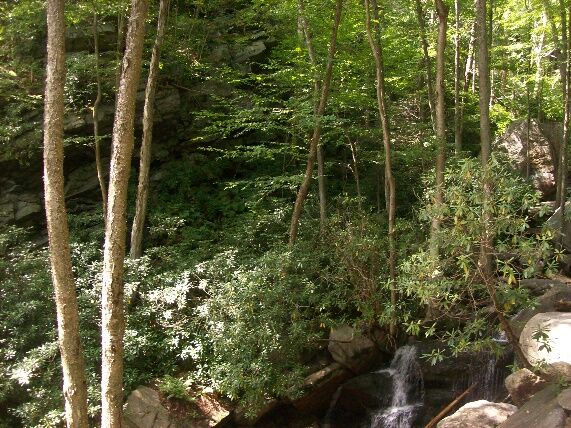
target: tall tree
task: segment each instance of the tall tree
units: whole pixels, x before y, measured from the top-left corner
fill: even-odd
[[[98,15],[97,11],[94,11],[93,18],[93,32],[94,44],[95,70],[97,93],[93,106],[92,115],[93,113],[93,126],[95,145],[95,154],[97,174],[102,198],[103,218],[106,219],[107,207],[107,191],[103,164],[101,156],[101,145],[99,131],[99,110],[102,99],[101,79],[99,65],[99,34]]]
[[[428,101],[431,117],[431,122],[434,130],[436,130],[436,121],[435,98],[433,86],[433,80],[432,69],[430,61],[428,40],[427,40],[425,24],[424,10],[422,6],[421,0],[415,0],[415,8],[421,44],[423,52],[423,63],[425,68],[425,72],[427,87]]]
[[[106,221],[103,270],[102,301],[102,405],[101,427],[106,428],[116,428],[121,426],[123,393],[123,337],[125,328],[123,279],[126,233],[126,210],[127,192],[134,138],[134,121],[136,94],[140,76],[146,17],[148,10],[148,0],[132,0],[125,54],[123,60],[121,81],[118,92],[113,130],[113,145],[110,174],[108,202],[108,211]]]
[[[380,125],[383,137],[383,143],[385,154],[385,197],[387,202],[389,257],[388,262],[389,268],[392,317],[390,327],[391,336],[396,334],[396,304],[397,300],[396,283],[396,245],[395,241],[396,227],[396,186],[392,168],[390,127],[386,103],[386,94],[384,80],[384,66],[381,46],[379,42],[380,38],[380,32],[378,6],[376,0],[365,0],[366,30],[369,42],[375,63],[376,75],[376,94]],[[371,9],[373,14],[374,22],[374,28],[372,28]]]
[[[568,171],[568,166],[567,155],[569,136],[570,114],[570,78],[571,34],[567,35],[567,23],[570,30],[571,28],[571,1],[569,5],[569,18],[568,23],[566,16],[567,12],[564,0],[560,0],[560,10],[562,26],[562,55],[564,63],[563,96],[564,112],[562,144],[559,150],[559,155],[557,173],[557,195],[556,200],[561,216],[560,232],[561,238],[565,233],[565,205],[567,197],[567,189],[566,182]]]
[[[313,41],[313,36],[307,20],[305,9],[305,0],[298,0],[299,21],[301,29],[301,34],[308,50],[308,56],[315,73],[314,80],[314,116],[316,116],[319,105],[320,81],[318,71],[318,63]],[[324,170],[324,152],[322,144],[318,144],[317,151],[318,175],[319,200],[320,216],[320,224],[322,231],[325,224],[327,213],[326,207],[327,203],[326,201],[327,197],[326,190]]]
[[[340,24],[343,5],[343,0],[336,0],[336,5],[326,67],[323,81],[321,89],[321,94],[315,118],[315,122],[314,131],[311,139],[307,164],[304,179],[299,189],[297,194],[291,221],[289,236],[289,244],[293,245],[297,238],[301,214],[311,183],[317,152],[322,130],[322,120],[329,96],[333,70],[333,66],[335,55],[337,48],[337,37]]]
[[[435,0],[435,5],[438,17],[438,30],[436,68],[436,137],[438,146],[437,151],[435,173],[436,171],[436,190],[434,204],[440,207],[443,203],[443,196],[444,176],[446,149],[446,128],[445,105],[445,86],[444,82],[445,66],[445,53],[446,43],[447,21],[449,9],[447,5],[441,0]],[[432,219],[431,238],[431,255],[435,261],[438,257],[438,233],[440,229],[440,217],[438,216]]]
[[[83,353],[80,341],[78,307],[75,284],[73,276],[66,208],[65,204],[63,167],[64,151],[63,143],[64,125],[65,44],[65,31],[64,0],[48,0],[47,5],[47,52],[44,121],[44,189],[52,280],[54,287],[57,316],[59,345],[63,372],[63,391],[67,426],[75,428],[88,428],[87,401],[87,388]]]
[[[462,73],[460,33],[461,29],[460,16],[461,18],[461,9],[460,0],[455,0],[455,45],[454,47],[455,51],[454,60],[455,58],[454,79],[454,129],[455,151],[457,155],[461,153],[462,149],[462,132],[463,110],[461,92],[461,77]]]
[[[489,202],[491,198],[492,185],[489,181],[489,164],[491,153],[491,133],[489,109],[490,103],[489,46],[487,32],[486,0],[477,0],[476,6],[476,24],[478,47],[479,100],[480,118],[481,163],[484,172],[483,187],[483,211],[482,215],[483,231],[480,240],[480,257],[479,264],[480,274],[493,304],[495,312],[513,348],[517,358],[522,367],[532,369],[531,365],[523,353],[518,340],[503,313],[496,295],[495,281],[493,277],[491,256],[493,248],[493,238],[489,229],[491,217],[491,209]]]
[[[157,82],[159,72],[160,52],[164,36],[166,26],[170,0],[161,0],[160,2],[156,36],[152,53],[145,95],[145,99],[143,119],[143,135],[140,153],[140,163],[136,204],[136,209],[132,227],[130,249],[130,257],[134,259],[141,257],[142,253],[142,244],[144,227],[146,215],[149,189],[149,175],[151,159],[151,150],[153,131],[154,105]]]

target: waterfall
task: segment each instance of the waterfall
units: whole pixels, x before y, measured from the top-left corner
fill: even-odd
[[[379,372],[388,372],[392,378],[392,397],[390,407],[381,409],[371,416],[370,428],[411,428],[418,411],[422,405],[423,397],[423,387],[422,374],[416,359],[417,349],[413,346],[405,346],[398,349],[392,361],[389,369],[383,370]]]

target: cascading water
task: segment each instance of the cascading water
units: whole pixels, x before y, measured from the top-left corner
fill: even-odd
[[[422,405],[423,397],[423,386],[422,373],[416,359],[417,353],[415,346],[405,346],[398,349],[391,363],[390,368],[379,372],[388,372],[392,378],[392,398],[390,407],[380,409],[371,417],[370,428],[411,428],[419,409]]]

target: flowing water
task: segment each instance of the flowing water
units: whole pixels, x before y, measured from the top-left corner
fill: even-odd
[[[392,397],[390,407],[381,409],[371,416],[370,428],[411,428],[419,409],[422,407],[423,395],[423,387],[422,374],[416,358],[417,352],[415,346],[405,346],[398,349],[392,361],[389,369],[383,370],[388,372],[392,378]]]

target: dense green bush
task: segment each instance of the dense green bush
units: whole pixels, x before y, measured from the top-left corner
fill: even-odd
[[[440,208],[434,205],[434,184],[428,183],[419,217],[427,226],[435,215],[441,219],[441,228],[436,237],[440,252],[438,260],[432,259],[428,250],[422,250],[405,260],[401,266],[402,273],[399,284],[403,293],[418,304],[416,314],[405,313],[409,333],[431,335],[438,332],[437,323],[452,347],[459,352],[471,345],[481,346],[483,339],[490,341],[494,334],[493,312],[489,311],[489,296],[482,281],[478,263],[482,238],[485,227],[493,238],[496,291],[502,309],[506,314],[531,303],[527,290],[518,287],[519,279],[543,275],[555,271],[556,267],[550,242],[553,235],[549,229],[532,230],[529,209],[539,204],[539,196],[525,180],[518,176],[508,164],[500,158],[492,157],[489,168],[484,171],[477,159],[459,159],[445,170],[444,203]],[[492,184],[491,198],[485,201],[482,184],[484,177]],[[430,319],[424,319],[423,308],[430,308]],[[489,218],[488,224],[484,223],[484,218]]]

